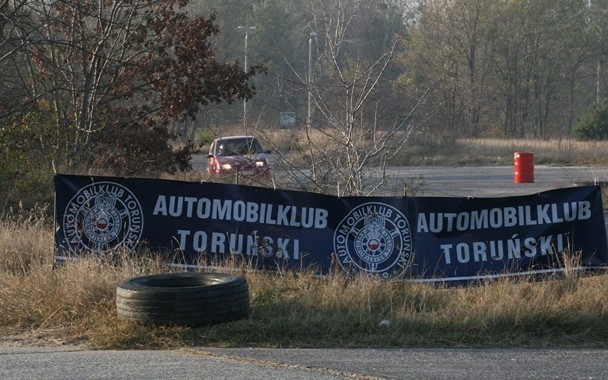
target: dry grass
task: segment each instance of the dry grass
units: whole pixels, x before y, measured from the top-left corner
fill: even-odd
[[[460,139],[446,141],[440,138],[436,139],[431,136],[419,135],[414,135],[400,154],[391,164],[412,165],[512,165],[515,152],[533,152],[535,164],[554,166],[601,166],[608,165],[608,141],[584,142],[569,140],[489,139]]]
[[[93,258],[70,263],[60,268],[52,269],[52,229],[47,221],[34,217],[0,222],[0,332],[0,339],[10,339],[16,335],[99,348],[165,348],[192,345],[290,347],[506,347],[513,346],[536,347],[606,347],[608,343],[608,275],[580,277],[573,273],[561,278],[502,280],[465,287],[450,287],[397,282],[383,282],[364,276],[350,279],[338,274],[320,280],[312,272],[273,274],[241,272],[250,285],[252,312],[250,318],[232,323],[191,329],[182,327],[146,327],[119,319],[116,315],[114,294],[116,285],[124,279],[143,274],[167,271],[159,262],[141,252],[139,257],[123,256],[119,266],[116,261]],[[390,327],[379,327],[380,320],[390,320]]]
[[[456,145],[464,147],[470,151],[484,157],[496,157],[505,156],[508,165],[512,164],[514,152],[534,152],[535,163],[549,165],[588,165],[592,166],[608,164],[608,141],[577,141],[570,139],[555,139],[545,140],[523,139],[458,139]]]
[[[275,274],[240,272],[250,283],[252,313],[248,319],[227,324],[192,329],[180,327],[146,327],[122,320],[116,316],[114,289],[122,280],[143,274],[169,271],[159,261],[151,258],[148,252],[139,252],[137,257],[125,254],[111,260],[94,258],[78,261],[53,269],[53,226],[43,210],[0,219],[0,339],[36,339],[39,343],[52,342],[79,343],[98,348],[158,348],[194,345],[292,347],[473,347],[480,346],[503,347],[608,347],[608,275],[581,277],[570,271],[563,278],[500,280],[467,287],[451,287],[395,282],[382,282],[362,276],[352,280],[337,274],[320,280],[312,272]],[[537,164],[588,165],[605,165],[608,161],[608,143],[579,143],[574,141],[461,140],[446,145],[439,139],[416,135],[392,164],[439,164],[446,165],[466,163],[512,165],[513,151],[534,151]],[[260,135],[266,146],[295,161],[305,156],[302,130],[267,130]],[[321,133],[309,137],[320,147],[332,148]],[[201,173],[192,173],[179,179],[198,181]],[[390,327],[379,327],[380,320],[390,320]]]
[[[569,166],[588,165],[595,166],[608,165],[608,141],[595,141],[583,142],[570,139],[501,139],[483,138],[455,139],[451,136],[438,135],[430,133],[414,132],[405,145],[388,164],[393,165],[513,165],[513,152],[533,152],[535,156],[535,163],[545,165],[562,165]],[[329,152],[328,156],[332,156],[331,152],[339,150],[344,138],[337,130],[318,130],[312,129],[307,133],[303,128],[290,128],[282,129],[259,126],[245,132],[257,135],[264,145],[280,156],[280,160],[296,165],[308,165],[311,157],[321,158],[321,152]],[[242,126],[222,131],[223,134],[243,134]],[[382,132],[377,132],[377,140],[382,139]],[[397,141],[400,136],[398,135],[390,140]],[[374,144],[368,140],[367,144]]]
[[[50,267],[52,263],[52,255],[53,239],[52,230],[45,225],[48,221],[44,215],[44,210],[35,210],[25,215],[21,215],[14,218],[6,218],[1,222],[0,235],[0,273],[14,276],[25,275],[34,268],[45,267]]]

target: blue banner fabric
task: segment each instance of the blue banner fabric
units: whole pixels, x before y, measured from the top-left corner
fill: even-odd
[[[580,269],[603,267],[608,263],[606,231],[600,186],[591,186],[557,189],[532,195],[497,198],[407,197],[338,197],[313,193],[224,184],[174,181],[169,180],[55,175],[56,261],[62,261],[93,254],[102,255],[121,249],[129,252],[144,248],[162,253],[164,259],[186,267],[201,266],[229,257],[261,269],[292,268],[314,268],[324,275],[334,270],[419,281],[467,281],[491,277],[563,271],[565,256],[578,255]]]

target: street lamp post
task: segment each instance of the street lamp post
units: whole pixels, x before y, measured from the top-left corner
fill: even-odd
[[[312,72],[312,39],[317,36],[317,32],[310,32],[309,36],[309,40],[308,63],[308,72],[307,95],[308,96],[307,103],[307,116],[306,123],[307,127],[310,127],[311,117],[311,94]]]
[[[248,56],[247,52],[248,46],[248,34],[250,30],[252,30],[250,31],[256,30],[256,26],[238,26],[239,31],[240,30],[245,30],[244,51],[244,69],[245,73],[247,73],[248,67]],[[243,100],[243,123],[246,128],[247,125],[246,121],[247,105],[247,100],[245,97]]]

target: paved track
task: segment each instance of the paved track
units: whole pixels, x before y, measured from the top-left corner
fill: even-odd
[[[608,350],[594,350],[454,349],[252,349],[248,348],[232,349],[203,348],[168,351],[90,351],[72,347],[0,347],[0,379],[48,380],[61,379],[122,379],[126,380],[171,379],[266,379],[292,379],[296,380],[329,379],[569,379],[605,379],[608,373]]]
[[[373,167],[365,170],[365,188],[369,190],[376,188],[381,183],[378,191],[372,195],[395,196],[404,195],[404,188],[408,187],[407,195],[422,196],[463,197],[503,197],[534,194],[542,191],[598,182],[608,182],[608,167],[591,168],[587,167],[556,167],[537,164],[534,168],[534,183],[514,183],[514,166],[465,166],[461,167],[445,166],[430,166],[388,167],[383,173]],[[275,179],[280,182],[285,181],[291,184],[296,177],[299,183],[306,184],[309,170],[303,169],[299,171],[282,171],[279,164],[275,164],[272,168]],[[192,164],[194,169],[202,172],[206,170],[206,162],[204,156],[198,155],[193,157]]]
[[[547,190],[608,181],[608,168],[566,167],[535,166],[534,171],[534,183],[515,183],[513,167],[509,166],[484,166],[482,167],[416,167],[390,168],[388,172],[394,183],[398,178],[407,181],[414,190],[416,195],[423,196],[454,196],[493,197],[512,196],[532,194]]]

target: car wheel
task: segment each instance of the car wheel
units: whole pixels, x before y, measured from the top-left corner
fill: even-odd
[[[116,299],[117,313],[119,317],[126,319],[148,324],[173,324],[190,326],[194,327],[198,326],[232,321],[247,317],[249,313],[249,294],[248,285],[245,279],[239,276],[220,273],[185,272],[142,276],[127,280],[117,286]]]

